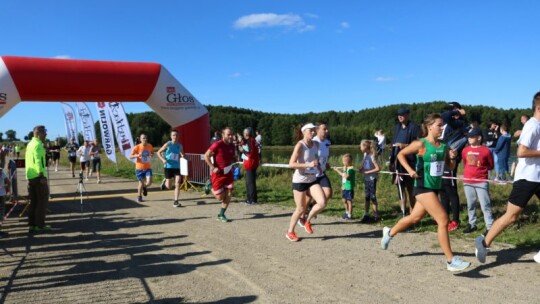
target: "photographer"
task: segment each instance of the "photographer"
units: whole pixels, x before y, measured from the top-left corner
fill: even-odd
[[[450,102],[441,114],[444,124],[444,130],[441,139],[443,142],[447,143],[451,150],[456,150],[457,152],[456,164],[453,170],[451,170],[446,166],[444,167],[443,176],[446,177],[451,177],[442,180],[442,187],[439,193],[441,201],[447,213],[452,213],[452,219],[448,226],[448,231],[454,231],[458,229],[460,224],[459,222],[460,202],[457,190],[457,182],[453,179],[456,175],[458,166],[461,159],[461,153],[467,142],[467,130],[469,127],[465,118],[466,112],[458,102]]]

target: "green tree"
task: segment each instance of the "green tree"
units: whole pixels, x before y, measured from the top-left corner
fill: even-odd
[[[16,139],[16,131],[15,131],[11,129],[6,131],[6,135],[7,139],[11,141],[15,141]]]

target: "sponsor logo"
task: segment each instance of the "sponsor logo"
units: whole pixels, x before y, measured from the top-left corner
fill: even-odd
[[[129,127],[119,112],[121,111],[120,108],[121,104],[117,103],[118,102],[114,102],[109,104],[110,111],[113,119],[116,126],[116,130],[117,140],[120,139],[120,147],[122,147],[122,151],[128,150],[132,148],[128,136],[127,132],[129,131]]]
[[[79,108],[79,114],[83,128],[83,136],[85,140],[93,140],[93,134],[92,130],[94,126],[93,122],[92,121],[90,112],[85,108]]]
[[[171,94],[167,94],[166,98],[168,106],[172,106],[189,104],[193,104],[196,100],[192,97],[194,96],[187,95],[183,95],[179,93],[169,93]]]
[[[7,100],[7,93],[0,93],[0,104],[6,104]]]
[[[97,102],[97,105],[98,107],[103,109],[104,107],[105,109],[105,103],[103,102]]]
[[[174,86],[168,86],[170,87],[166,87],[166,91],[168,94],[172,93],[176,93],[176,90]]]
[[[99,113],[102,131],[103,136],[102,140],[105,151],[107,155],[112,155],[113,153],[112,131],[109,126],[106,114],[106,109],[100,107]]]

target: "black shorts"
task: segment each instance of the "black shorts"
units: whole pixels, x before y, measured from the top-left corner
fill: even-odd
[[[413,190],[413,196],[417,197],[416,196],[421,194],[433,192],[434,193],[438,196],[439,190],[440,189],[432,189],[420,187],[414,187]]]
[[[95,172],[100,171],[101,165],[101,159],[99,158],[96,158],[92,159],[92,170]]]
[[[170,179],[180,175],[180,169],[178,168],[164,168],[164,174],[166,179]]]
[[[540,182],[533,182],[521,179],[521,180],[514,181],[511,193],[508,199],[508,201],[512,204],[522,208],[525,208],[532,196],[535,195],[540,199]]]
[[[307,183],[292,183],[292,189],[300,192],[304,192],[310,189],[310,187],[318,183],[316,182],[318,181],[313,181],[315,182]]]
[[[60,153],[52,153],[52,159],[53,161],[61,159],[60,158]]]
[[[73,156],[68,156],[68,158],[69,162],[75,164],[76,162],[76,156],[71,157]]]
[[[329,178],[325,175],[322,176],[318,177],[317,178],[316,183],[317,183],[323,188],[332,188],[331,185]]]
[[[89,168],[89,161],[82,161],[81,160],[80,165],[81,170],[85,170],[88,166]]]
[[[414,180],[411,176],[407,175],[403,175],[401,176],[402,180],[402,186],[407,187],[414,187]]]

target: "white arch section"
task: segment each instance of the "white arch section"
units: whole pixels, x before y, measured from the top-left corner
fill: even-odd
[[[204,153],[209,145],[210,135],[209,117],[207,109],[163,66],[157,63],[123,62],[84,60],[40,58],[9,56],[1,56],[0,61],[0,118],[21,101],[47,101],[56,102],[60,101],[79,102],[85,101],[96,102],[102,101],[107,102],[115,101],[122,102],[144,102],[169,124],[180,133],[180,141],[183,145],[186,152],[193,153]]]

